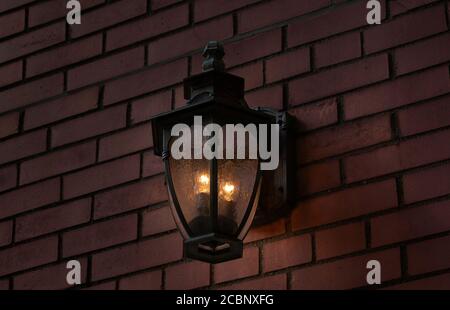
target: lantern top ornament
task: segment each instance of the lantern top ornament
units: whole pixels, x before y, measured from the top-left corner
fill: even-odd
[[[225,72],[225,65],[223,61],[223,58],[225,54],[223,46],[219,41],[210,41],[205,47],[203,51],[202,55],[205,59],[202,65],[203,72],[214,71]]]
[[[209,94],[211,100],[213,97],[217,101],[228,101],[228,103],[241,105],[247,107],[247,106],[244,100],[244,79],[242,78],[225,72],[225,65],[223,59],[225,54],[223,44],[218,41],[209,41],[203,51],[202,56],[205,58],[202,64],[202,73],[189,77],[184,80],[184,98],[188,100],[187,105],[198,103],[200,98],[197,95],[202,95]]]

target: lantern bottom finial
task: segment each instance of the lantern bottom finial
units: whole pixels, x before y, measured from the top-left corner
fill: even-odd
[[[242,257],[243,251],[243,244],[242,240],[229,238],[229,237],[213,233],[184,240],[184,249],[186,257],[210,263],[218,263]]]

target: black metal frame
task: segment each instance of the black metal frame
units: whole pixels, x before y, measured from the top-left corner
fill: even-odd
[[[184,80],[184,93],[187,100],[187,105],[174,111],[161,114],[152,119],[154,153],[164,159],[167,184],[171,201],[171,209],[177,223],[185,238],[184,245],[185,256],[212,263],[216,263],[242,257],[243,245],[243,240],[254,217],[257,223],[263,223],[272,218],[280,210],[285,210],[290,203],[288,186],[293,183],[290,180],[293,168],[289,166],[292,143],[288,141],[289,116],[285,113],[264,109],[250,109],[244,101],[244,80],[239,77],[223,72],[224,65],[221,61],[223,54],[220,44],[213,42],[208,45],[204,53],[208,57],[203,66],[205,72]],[[171,155],[169,149],[172,126],[178,123],[192,124],[195,115],[201,115],[210,121],[223,126],[229,123],[246,125],[250,123],[259,124],[272,124],[277,123],[281,125],[280,142],[281,153],[280,166],[274,173],[276,177],[263,183],[263,175],[267,174],[259,169],[259,161],[252,193],[248,205],[236,231],[234,235],[226,235],[218,233],[217,218],[218,214],[217,159],[210,160],[210,213],[212,224],[212,233],[208,232],[200,236],[194,236],[180,206],[174,187],[169,160]],[[275,191],[282,189],[282,195],[274,195],[279,200],[275,203],[266,197],[259,201],[260,188],[270,186],[270,181],[274,181]],[[205,249],[207,244],[213,244],[207,252]]]
[[[160,115],[153,120],[153,133],[161,132],[163,138],[161,142],[161,135],[156,140],[160,142],[155,144],[155,153],[157,149],[162,150],[161,154],[165,164],[166,180],[172,201],[171,205],[173,214],[181,224],[186,232],[184,245],[185,256],[196,259],[213,263],[216,263],[242,257],[242,239],[238,238],[241,234],[246,223],[251,220],[250,216],[255,213],[253,209],[257,207],[255,200],[261,181],[262,174],[259,168],[256,172],[255,181],[250,200],[245,213],[239,226],[235,234],[228,236],[216,233],[208,233],[202,236],[194,237],[187,221],[184,216],[175,191],[169,160],[171,155],[169,150],[170,140],[170,132],[173,124],[181,122],[191,125],[194,115],[209,116],[210,120],[221,125],[225,125],[228,121],[240,119],[244,125],[248,123],[273,123],[275,119],[271,115],[261,113],[242,106],[238,106],[233,113],[234,117],[224,117],[226,110],[233,111],[232,108],[223,102],[216,102],[212,96],[210,101],[190,105],[186,108]],[[217,224],[214,222],[217,220],[218,208],[217,179],[217,159],[212,159],[210,167],[210,200],[210,212],[213,231],[217,231]],[[230,246],[227,251],[220,251],[216,253],[207,253],[198,246],[208,242],[226,243]],[[161,125],[165,120],[169,122],[164,125]]]

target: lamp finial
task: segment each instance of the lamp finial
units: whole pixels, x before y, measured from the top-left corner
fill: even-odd
[[[205,47],[203,51],[202,55],[205,59],[202,65],[203,72],[214,71],[218,71],[223,72],[225,69],[225,65],[223,61],[223,58],[225,54],[223,46],[219,41],[209,41]]]

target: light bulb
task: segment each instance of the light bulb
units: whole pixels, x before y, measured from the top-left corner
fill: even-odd
[[[196,185],[198,193],[209,193],[210,188],[209,183],[210,183],[209,176],[205,174],[202,174],[198,176],[197,180]]]
[[[236,191],[236,188],[234,184],[229,182],[228,182],[224,184],[222,188],[221,195],[222,196],[224,200],[229,201],[229,202],[233,200],[233,197]]]

